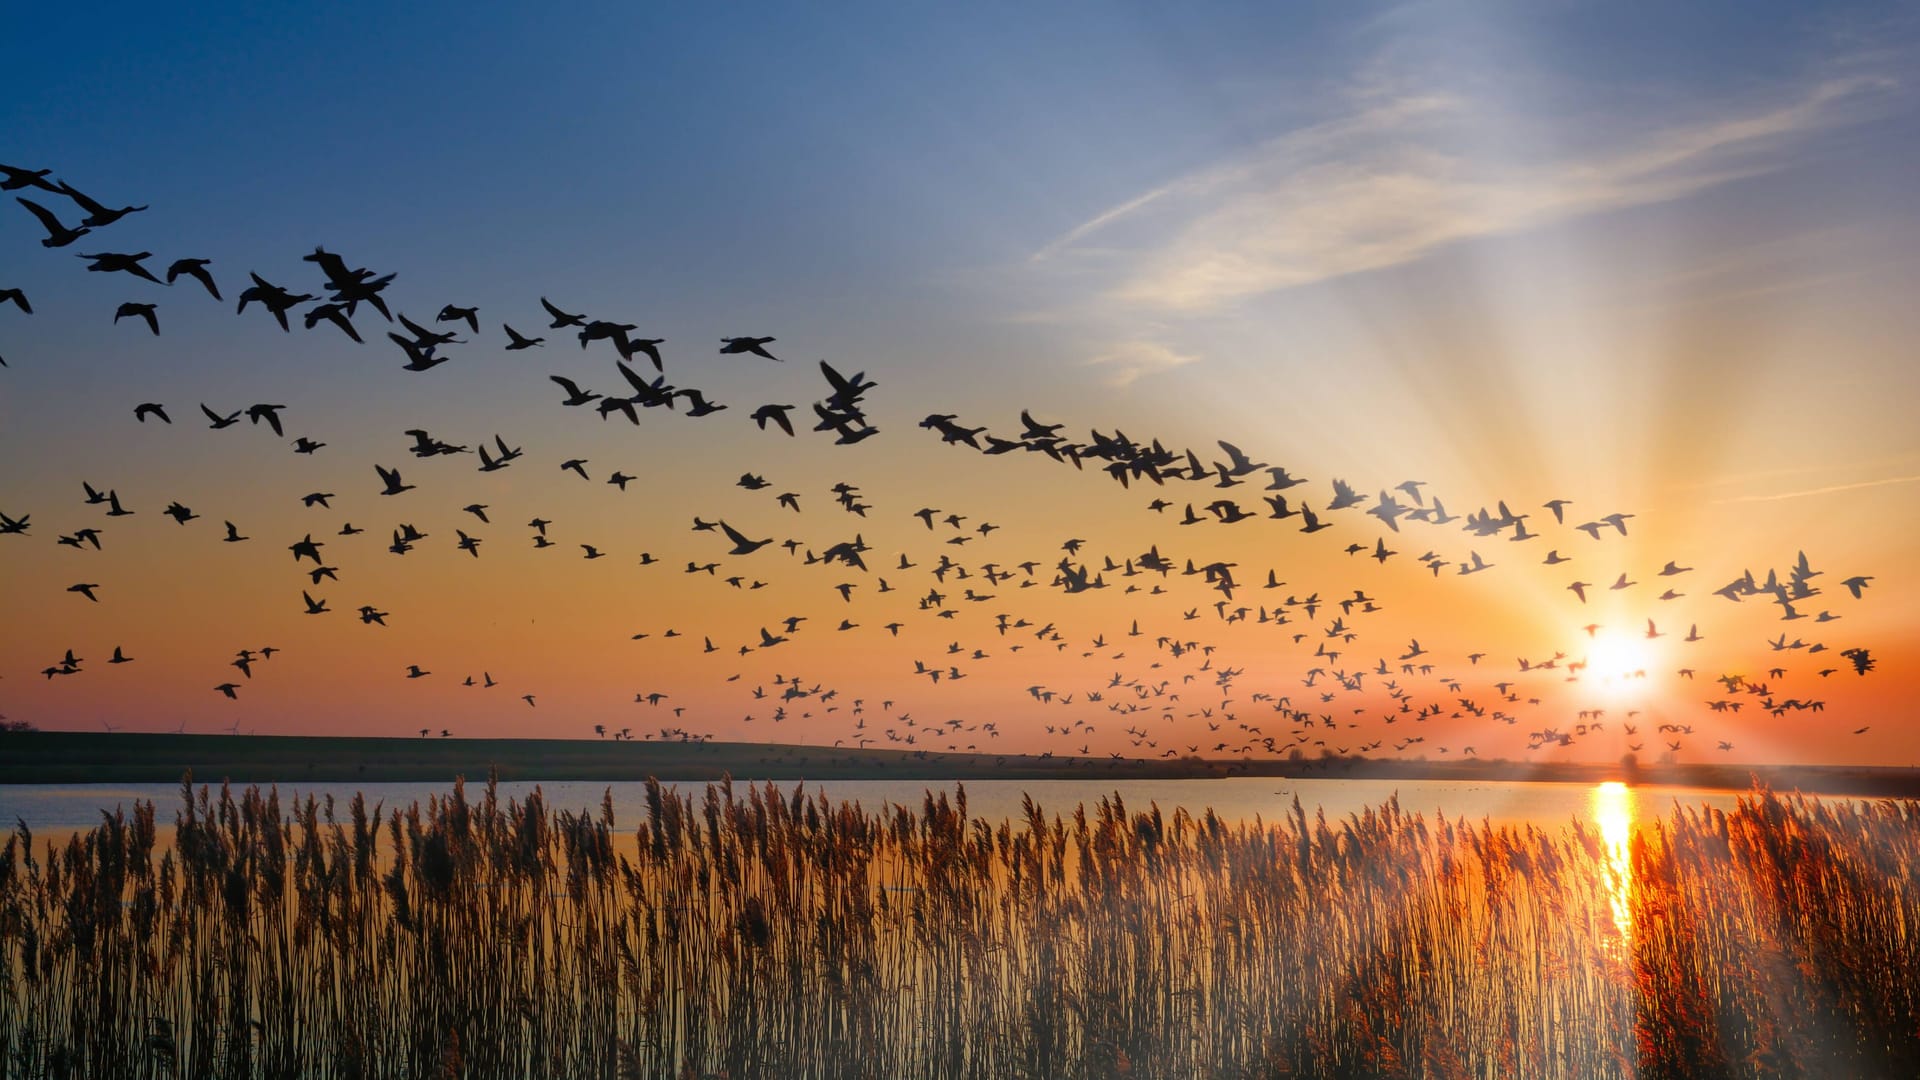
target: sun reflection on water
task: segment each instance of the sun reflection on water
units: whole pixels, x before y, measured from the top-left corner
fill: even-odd
[[[1625,784],[1618,782],[1604,782],[1595,789],[1590,799],[1592,816],[1598,826],[1606,854],[1609,896],[1614,922],[1623,939],[1631,937],[1631,897],[1632,877],[1629,845],[1634,823],[1634,803],[1630,792]]]

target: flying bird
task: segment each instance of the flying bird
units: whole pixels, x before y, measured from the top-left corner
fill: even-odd
[[[16,197],[16,201],[29,210],[38,220],[48,235],[41,240],[43,247],[54,248],[67,246],[90,232],[90,228],[85,226],[70,228],[62,224],[54,214],[43,206],[23,197]]]
[[[120,304],[116,310],[113,321],[116,325],[123,318],[139,318],[145,321],[153,335],[158,336],[160,331],[157,323],[156,305],[151,303],[125,302]]]
[[[151,252],[144,251],[132,254],[107,252],[91,254],[79,254],[79,258],[91,260],[91,265],[85,268],[91,272],[125,272],[157,284],[163,283],[141,264],[143,260],[151,256]]]
[[[112,224],[128,214],[146,210],[147,206],[127,206],[112,210],[72,187],[64,181],[55,183],[54,190],[65,195],[83,210],[87,211],[87,217],[83,219],[82,224],[90,227],[101,228]]]
[[[721,339],[723,345],[719,351],[722,355],[739,354],[753,354],[776,362],[780,359],[774,356],[763,347],[777,339],[770,337],[729,337]]]
[[[382,495],[395,495],[412,489],[416,486],[402,483],[402,478],[398,469],[392,469],[376,464],[376,471],[385,485]]]
[[[171,286],[179,276],[183,275],[191,277],[200,282],[214,300],[219,301],[223,299],[215,282],[207,268],[211,260],[203,258],[182,258],[174,261],[169,267],[166,274],[166,283]]]

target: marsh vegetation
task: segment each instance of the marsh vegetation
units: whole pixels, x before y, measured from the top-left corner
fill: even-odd
[[[623,832],[608,800],[596,813],[455,789],[422,805],[282,804],[273,792],[196,788],[187,782],[170,840],[149,802],[107,815],[96,829],[39,848],[23,826],[0,850],[0,1074],[12,1077],[755,1077],[1503,1077],[1920,1075],[1920,805],[1826,803],[1754,790],[1733,812],[1681,810],[1618,836],[1577,820],[1556,831],[1419,817],[1391,802],[1339,822],[1295,810],[1282,820],[1235,822],[1108,799],[1053,815],[1030,802],[1017,821],[969,817],[964,790],[881,811],[788,790],[715,784],[685,795],[649,784],[647,820]]]

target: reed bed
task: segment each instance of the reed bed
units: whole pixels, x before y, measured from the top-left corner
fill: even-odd
[[[276,792],[196,789],[186,782],[171,845],[160,842],[151,802],[106,815],[98,828],[38,851],[24,826],[0,850],[0,1074],[9,1077],[1697,1077],[1920,1076],[1920,806],[1827,804],[1755,790],[1730,813],[1678,809],[1619,848],[1578,822],[1556,831],[1426,819],[1389,803],[1337,823],[1294,810],[1274,823],[1129,809],[1117,795],[1051,818],[1029,800],[1021,820],[991,822],[968,816],[964,790],[878,811],[777,789],[712,784],[696,797],[648,785],[648,819],[633,833],[618,832],[609,799],[594,813],[464,791],[401,808],[280,803]]]

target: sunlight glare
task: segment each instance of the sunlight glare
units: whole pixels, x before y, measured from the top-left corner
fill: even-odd
[[[1615,925],[1623,939],[1631,937],[1631,866],[1629,845],[1633,829],[1634,815],[1632,794],[1624,783],[1614,781],[1600,783],[1591,796],[1592,815],[1599,829],[1606,852],[1609,897]]]
[[[1653,649],[1649,642],[1629,635],[1602,632],[1590,642],[1586,656],[1588,677],[1605,688],[1618,691],[1644,682],[1653,668]]]

